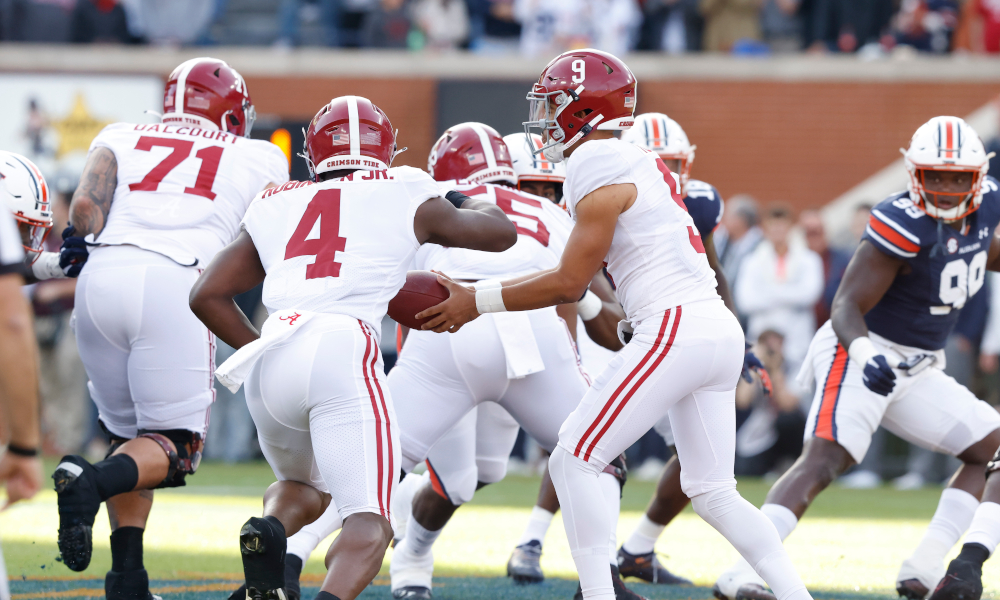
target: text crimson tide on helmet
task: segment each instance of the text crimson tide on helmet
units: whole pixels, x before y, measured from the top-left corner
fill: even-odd
[[[591,49],[564,52],[546,66],[537,82],[527,96],[529,103],[529,120],[524,122],[525,132],[530,134],[532,129],[539,129],[546,144],[540,151],[549,159],[556,162],[562,161],[566,150],[579,142],[595,129],[608,130],[627,130],[633,125],[637,83],[635,77],[623,61],[608,53]]]
[[[22,155],[10,152],[0,151],[0,206],[5,206],[12,212],[22,236],[22,244],[26,252],[34,255],[32,260],[36,260],[42,251],[44,242],[53,227],[53,221],[48,187],[40,171],[34,163]]]
[[[989,160],[993,153],[987,154],[979,136],[963,119],[951,116],[939,116],[931,119],[915,132],[907,149],[901,149],[910,180],[908,187],[910,199],[931,217],[948,221],[956,221],[970,214],[979,208],[983,195],[983,183],[989,168]],[[970,190],[959,192],[932,192],[936,196],[957,196],[959,201],[953,208],[941,209],[928,197],[925,185],[925,175],[927,171],[949,171],[968,172],[972,174]]]
[[[452,126],[435,142],[428,159],[428,172],[437,181],[466,180],[474,183],[503,182],[515,185],[517,181],[509,150],[504,140],[495,129],[481,123],[469,122]]]
[[[326,172],[338,170],[381,170],[388,169],[396,155],[404,151],[396,147],[396,134],[386,114],[368,99],[357,96],[343,96],[332,100],[317,113],[304,133],[304,151],[301,156],[305,159],[312,178]]]
[[[256,115],[246,84],[242,76],[224,61],[208,57],[200,57],[183,62],[171,74],[165,87],[162,122],[212,129],[219,129],[238,136],[249,137]]]

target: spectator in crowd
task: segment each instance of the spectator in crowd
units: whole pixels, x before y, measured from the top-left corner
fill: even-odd
[[[517,51],[522,27],[515,17],[515,0],[466,0],[469,12],[470,22],[470,49],[476,52],[487,54],[508,53]]]
[[[770,395],[765,394],[759,380],[751,384],[741,379],[738,383],[736,394],[736,409],[737,425],[735,470],[738,475],[760,476],[777,471],[782,472],[801,454],[806,417],[802,411],[798,394],[789,383],[784,366],[783,347],[783,335],[773,330],[765,330],[760,336],[753,350],[771,376],[772,389]]]
[[[1000,53],[1000,1],[994,0],[967,0],[962,7],[962,13],[959,28],[964,30],[966,37],[961,47],[974,52],[994,54]],[[954,45],[958,47],[957,39]],[[955,37],[959,35],[958,30]]]
[[[821,215],[817,210],[807,210],[800,213],[799,224],[805,236],[807,246],[822,259],[824,286],[822,295],[814,307],[817,327],[829,319],[832,302],[851,257],[851,255],[831,247],[828,243]]]
[[[703,39],[703,50],[715,52],[730,52],[737,43],[745,40],[756,41],[761,40],[760,13],[764,0],[699,0],[699,8],[705,20]]]
[[[747,340],[756,340],[764,331],[772,330],[783,335],[783,352],[786,374],[794,378],[797,374],[816,328],[814,306],[821,296],[823,289],[823,263],[819,256],[799,241],[791,239],[791,232],[794,222],[791,209],[781,203],[769,207],[762,224],[765,239],[743,263],[734,288],[734,300],[739,310],[747,316]]]
[[[942,54],[951,51],[953,34],[958,24],[960,8],[957,0],[902,0],[899,11],[893,19],[893,27],[894,37],[897,44],[910,46],[921,51]]]
[[[381,0],[366,12],[361,23],[362,28],[360,45],[365,47],[398,49],[410,47],[411,40],[410,36],[411,28],[410,15],[406,5],[406,0]]]
[[[71,40],[74,20],[74,10],[78,0],[0,0],[0,40],[10,41],[52,43],[66,43]]]
[[[837,235],[835,240],[832,244],[835,248],[851,257],[857,248],[867,227],[873,204],[868,202],[862,202],[856,206],[851,216],[847,227],[840,230]]]
[[[415,0],[412,6],[412,11],[414,22],[423,36],[423,46],[430,49],[439,50],[455,49],[464,43],[469,35],[469,18],[465,0]]]
[[[772,52],[787,53],[801,50],[803,42],[803,24],[800,12],[802,0],[765,0],[761,14],[761,27],[763,36]]]
[[[131,35],[127,24],[125,8],[116,0],[77,0],[72,19],[71,39],[72,43],[133,43],[139,41]]]
[[[278,12],[279,31],[277,40],[274,44],[276,48],[291,48],[300,44],[300,24],[303,10],[317,10],[319,22],[323,25],[323,38],[326,46],[335,47],[339,45],[340,0],[319,0],[314,5],[302,0],[281,0]]]
[[[887,28],[894,11],[893,0],[813,0],[812,4],[806,12],[806,44],[812,52],[854,52],[866,45],[878,44],[883,33]]]
[[[755,249],[764,236],[758,224],[758,206],[756,200],[751,196],[743,194],[734,196],[726,202],[720,225],[713,236],[721,266],[730,288],[734,289],[739,277],[741,265],[746,257]]]
[[[529,56],[551,56],[573,48],[592,47],[619,55],[630,51],[643,16],[634,0],[516,0],[514,4],[514,16],[521,24],[521,52]]]
[[[168,46],[190,45],[206,37],[208,30],[217,14],[215,2],[207,0],[120,0],[127,16],[129,33],[136,38],[142,38],[152,44]]]
[[[637,50],[646,51],[661,51],[673,54],[701,51],[702,47],[702,32],[704,21],[698,8],[698,0],[646,0],[642,4],[643,18],[637,42]]]

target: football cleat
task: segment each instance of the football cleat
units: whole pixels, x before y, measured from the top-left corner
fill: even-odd
[[[620,548],[617,556],[619,570],[622,577],[634,577],[654,584],[671,585],[688,585],[692,584],[691,580],[674,575],[661,565],[655,553],[634,555]]]
[[[538,583],[544,581],[544,575],[540,565],[540,558],[542,550],[542,544],[537,540],[532,540],[524,544],[515,547],[507,564],[507,575],[512,578],[514,582],[523,584]]]
[[[160,596],[155,595],[150,592],[148,575],[145,569],[121,572],[109,571],[106,575],[105,584],[106,600],[163,600]]]
[[[776,600],[776,596],[772,592],[762,585],[755,583],[749,583],[741,585],[736,591],[731,598],[723,593],[717,582],[712,589],[713,595],[720,600]]]
[[[930,590],[921,582],[915,578],[896,582],[896,590],[899,596],[907,598],[910,600],[921,600],[927,596]]]
[[[712,589],[714,596],[720,600],[775,600],[774,594],[767,589],[766,584],[745,560],[740,559],[737,563],[719,576]]]
[[[919,600],[927,597],[936,587],[945,574],[945,566],[942,560],[929,560],[924,556],[915,554],[903,561],[896,579],[896,589],[899,596],[914,600]]]
[[[288,600],[284,587],[285,558],[286,540],[284,529],[275,517],[257,518],[252,516],[241,529],[239,538],[246,585],[246,600]]]
[[[390,563],[390,570],[391,588],[393,596],[397,598],[431,598],[431,593],[434,563],[433,552],[430,550],[422,556],[416,555],[409,550],[408,538],[405,538],[395,546]],[[397,594],[405,594],[397,597]]]
[[[89,565],[92,553],[92,530],[95,518],[101,503],[96,484],[93,479],[94,467],[80,456],[64,456],[52,476],[57,497],[59,517],[58,546],[62,561],[71,570],[79,572],[85,570]]]
[[[396,599],[417,600],[431,600],[432,596],[431,589],[423,586],[405,586],[392,591],[392,597]]]
[[[286,597],[290,600],[300,600],[301,596],[300,583],[300,578],[303,564],[300,558],[293,554],[286,554],[285,567],[285,580],[284,589]],[[241,584],[228,598],[228,600],[243,600],[247,597],[246,590],[246,584]]]
[[[980,600],[983,591],[982,578],[982,569],[981,564],[963,559],[959,557],[951,561],[944,576],[930,597],[930,600]]]
[[[618,568],[612,564],[611,570],[613,589],[617,600],[647,600],[646,598],[627,588],[621,578]],[[572,600],[583,600],[582,587],[578,584],[577,590]]]

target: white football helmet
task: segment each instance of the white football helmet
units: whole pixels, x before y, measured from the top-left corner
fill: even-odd
[[[17,221],[22,235],[22,243],[26,251],[34,255],[33,260],[43,251],[43,244],[53,225],[49,192],[46,182],[37,166],[24,156],[10,152],[0,151],[0,202],[10,210]]]
[[[631,129],[624,131],[621,140],[646,148],[655,152],[664,160],[680,160],[680,167],[678,175],[681,183],[681,193],[686,194],[687,183],[689,179],[690,170],[694,159],[696,146],[690,144],[688,137],[682,127],[675,121],[662,113],[646,113],[637,116]]]
[[[534,154],[544,146],[541,136],[533,133],[529,135],[522,132],[506,135],[503,139],[509,149],[518,184],[522,181],[542,181],[562,184],[565,180],[565,162],[556,163],[550,161],[540,154]]]
[[[908,188],[910,199],[933,218],[954,221],[961,219],[978,209],[982,201],[983,183],[989,168],[989,160],[993,153],[987,154],[979,136],[963,119],[951,116],[939,116],[933,118],[919,128],[913,136],[908,149],[901,149],[905,165],[910,177]],[[970,191],[957,193],[934,192],[935,196],[960,196],[960,201],[954,208],[940,209],[928,199],[924,185],[924,172],[929,170],[970,172],[974,175]]]

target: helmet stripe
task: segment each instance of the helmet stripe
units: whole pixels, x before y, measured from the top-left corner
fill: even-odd
[[[349,121],[349,132],[350,156],[360,156],[360,128],[357,98],[359,97],[353,96],[346,97],[348,107]]]
[[[41,180],[40,176],[36,178],[36,172],[15,155],[11,154],[11,157],[23,166],[31,178],[31,181],[34,188],[35,202],[39,203],[42,198],[42,194],[39,188],[39,180]]]
[[[662,119],[663,134],[662,141],[662,145],[665,149],[670,143],[669,129],[667,125],[667,118],[664,116]]]
[[[182,65],[181,73],[178,75],[177,86],[175,92],[174,112],[180,113],[184,113],[185,105],[186,79],[192,69],[201,59],[191,59]]]
[[[472,127],[479,137],[485,159],[487,163],[487,168],[496,168],[496,161],[493,149],[486,131],[477,123],[471,123]]]
[[[660,129],[660,124],[658,119],[652,119],[653,127],[653,139],[649,141],[648,146],[649,144],[650,149],[654,149],[658,146],[658,142],[661,138]]]
[[[553,168],[552,167],[547,160],[543,159],[540,160],[536,159],[536,155],[532,153],[533,162],[535,167],[548,170]],[[529,145],[534,145],[535,149],[541,150],[542,144],[540,137],[537,138],[533,137],[529,137]],[[540,154],[537,156],[545,156]],[[540,162],[540,168],[538,164],[536,164]]]
[[[946,158],[953,158],[954,156],[952,151],[953,145],[953,122],[949,120],[946,123]]]

